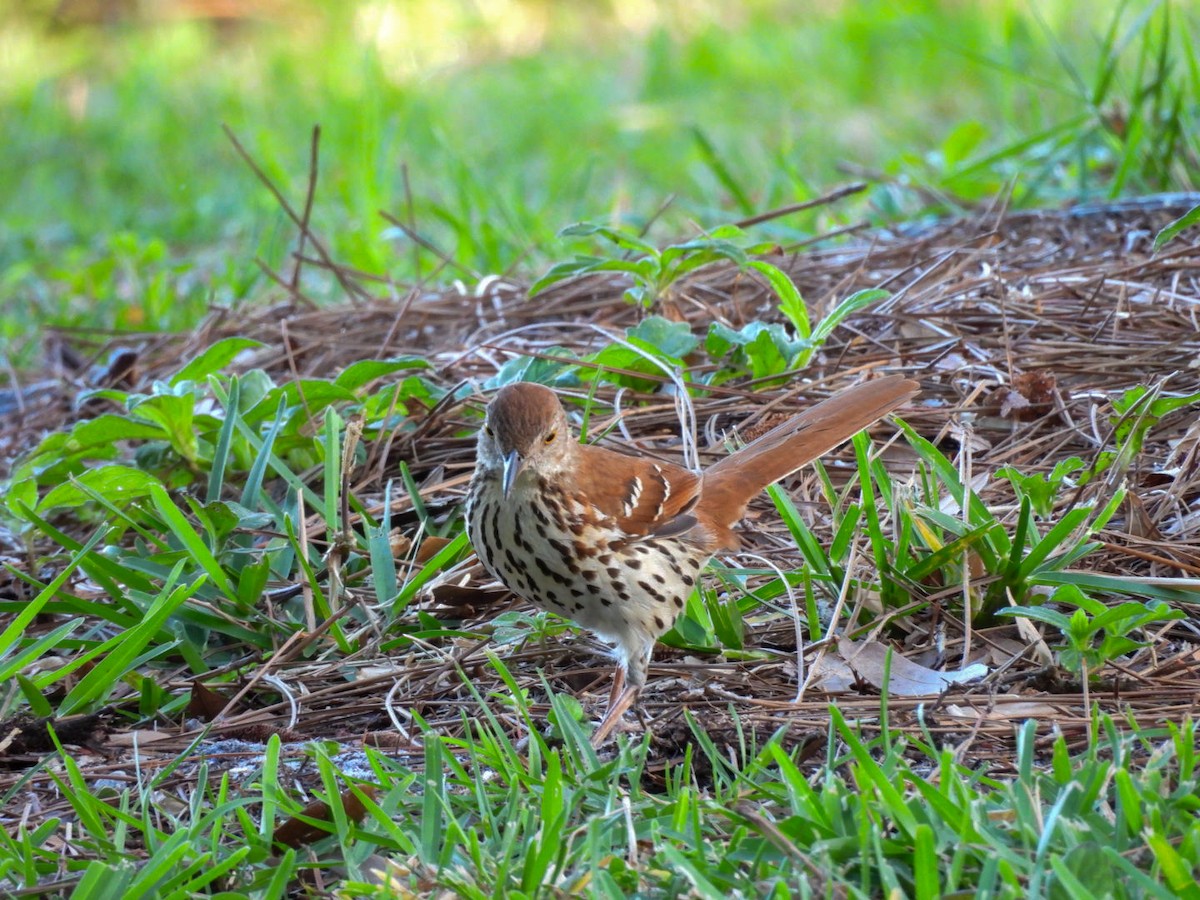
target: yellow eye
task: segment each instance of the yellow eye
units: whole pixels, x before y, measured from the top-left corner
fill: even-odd
[[[549,444],[553,442],[556,438],[556,431],[551,431],[545,435],[544,439],[544,443]]]

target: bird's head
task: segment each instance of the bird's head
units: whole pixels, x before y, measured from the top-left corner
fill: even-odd
[[[509,495],[520,474],[527,470],[539,475],[547,476],[563,471],[571,465],[574,444],[565,412],[555,393],[542,385],[526,382],[519,382],[503,387],[487,405],[485,423],[478,436],[477,465],[499,474],[505,496]]]

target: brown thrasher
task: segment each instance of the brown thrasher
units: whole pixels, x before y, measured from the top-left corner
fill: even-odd
[[[654,642],[674,624],[706,563],[719,550],[736,550],[739,541],[732,528],[742,517],[749,501],[767,486],[791,474],[904,403],[919,390],[916,383],[897,375],[855,385],[805,410],[699,474],[675,465],[575,441],[563,407],[553,390],[525,381],[503,387],[490,402],[478,437],[476,469],[467,496],[466,517],[470,540],[487,570],[517,595],[544,609],[568,617],[614,645],[618,664],[606,714],[592,740],[599,746],[644,685]]]

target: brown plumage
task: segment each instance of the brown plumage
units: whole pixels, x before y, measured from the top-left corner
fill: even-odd
[[[681,467],[574,441],[562,404],[549,388],[525,382],[502,387],[488,405],[486,423],[479,433],[476,470],[467,499],[467,524],[471,540],[484,566],[515,593],[541,607],[571,618],[614,644],[619,666],[608,712],[594,739],[602,741],[644,684],[653,644],[676,621],[704,566],[715,552],[739,546],[733,528],[754,496],[903,404],[917,392],[917,383],[895,375],[856,385],[802,412],[698,474]],[[619,690],[627,675],[629,687]]]

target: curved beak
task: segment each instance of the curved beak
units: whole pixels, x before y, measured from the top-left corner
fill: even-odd
[[[502,488],[505,498],[508,498],[517,477],[524,466],[524,460],[516,450],[511,450],[504,458],[502,477]]]

